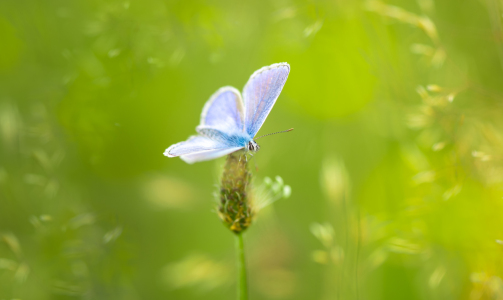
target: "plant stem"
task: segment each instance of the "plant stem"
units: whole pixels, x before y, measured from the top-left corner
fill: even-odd
[[[248,300],[247,282],[246,263],[245,258],[243,238],[243,234],[239,232],[236,236],[236,246],[237,268],[238,280],[237,282],[238,300]]]

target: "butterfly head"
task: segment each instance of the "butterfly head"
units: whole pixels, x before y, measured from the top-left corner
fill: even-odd
[[[248,150],[250,151],[257,152],[260,148],[258,144],[253,140],[251,140],[248,144]]]

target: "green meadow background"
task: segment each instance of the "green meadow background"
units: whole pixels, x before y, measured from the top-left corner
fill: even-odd
[[[259,135],[295,127],[295,131],[262,139],[252,166],[255,187],[267,192],[264,182],[280,180],[291,187],[292,195],[262,209],[245,235],[251,299],[503,299],[503,0],[276,1],[58,0],[5,0],[0,2],[0,299],[235,299],[234,235],[217,219],[215,196],[224,159],[188,165],[181,160],[162,156],[165,148],[194,134],[204,102],[219,88],[227,84],[241,89],[255,69],[278,62],[289,62],[292,70],[285,87]]]

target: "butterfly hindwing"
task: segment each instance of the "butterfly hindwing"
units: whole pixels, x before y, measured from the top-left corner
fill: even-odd
[[[211,139],[225,144],[230,147],[245,147],[250,140],[250,137],[243,131],[239,130],[231,131],[223,131],[213,127],[201,126],[197,126],[196,131],[201,135],[207,137]]]
[[[266,67],[262,68],[253,74],[245,86],[243,91],[244,107],[244,117],[245,129],[249,136],[254,137],[264,122],[271,110],[280,94],[289,74],[290,68],[289,64],[285,63],[279,63]]]
[[[218,140],[209,138],[205,136],[192,136],[186,141],[175,144],[169,147],[164,153],[165,156],[172,157],[179,157],[186,162],[191,163],[208,160],[220,157],[242,149],[244,146],[230,146],[228,144]]]
[[[212,150],[196,153],[184,155],[180,156],[181,159],[190,164],[197,162],[209,160],[224,156],[239,150],[243,148],[244,147],[235,147],[233,148],[229,148],[218,150]]]
[[[229,147],[224,143],[202,136],[191,136],[188,140],[175,144],[169,147],[164,153],[165,156],[171,157],[175,157],[190,154],[198,153],[206,151],[217,150],[221,150]]]

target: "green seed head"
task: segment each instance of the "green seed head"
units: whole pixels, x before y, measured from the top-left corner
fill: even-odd
[[[253,211],[251,207],[250,194],[249,194],[251,183],[251,173],[248,169],[247,160],[243,151],[238,151],[227,156],[227,159],[224,167],[219,194],[220,202],[218,209],[219,216],[225,225],[232,231],[236,233],[240,233],[250,226],[253,215]]]

